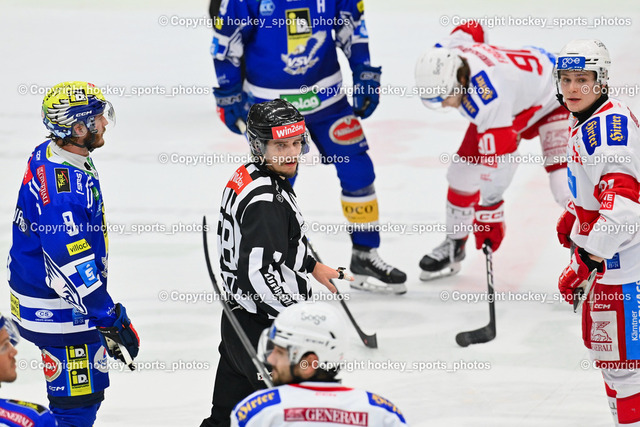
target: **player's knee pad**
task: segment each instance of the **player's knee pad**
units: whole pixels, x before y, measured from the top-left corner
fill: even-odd
[[[97,417],[97,412],[101,404],[97,403],[91,405],[78,407],[65,408],[57,406],[52,401],[50,408],[55,417],[59,427],[92,427]],[[62,401],[61,404],[65,404],[65,397],[57,398]]]
[[[468,194],[474,194],[480,190],[481,170],[481,166],[474,164],[463,162],[453,162],[449,165],[446,177],[449,187],[457,193]]]
[[[62,402],[67,406],[71,404],[79,406],[93,405],[102,401],[103,391],[109,386],[108,365],[108,356],[106,350],[100,342],[62,347],[41,347],[41,351],[45,376],[47,383],[47,391],[50,401]]]

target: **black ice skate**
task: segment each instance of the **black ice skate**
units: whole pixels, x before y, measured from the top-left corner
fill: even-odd
[[[453,275],[459,272],[461,268],[461,262],[465,257],[465,245],[467,238],[461,239],[451,239],[448,237],[429,254],[425,255],[420,262],[420,267],[422,270],[420,277],[421,281],[428,281]]]
[[[351,287],[357,289],[380,293],[387,293],[402,294],[406,293],[406,287],[404,283],[406,280],[406,274],[383,261],[378,254],[376,249],[354,245],[350,267],[350,270],[353,274],[355,280],[351,283]]]

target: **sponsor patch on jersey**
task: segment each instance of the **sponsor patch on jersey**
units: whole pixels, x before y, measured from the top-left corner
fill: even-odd
[[[299,9],[287,9],[285,12],[287,27],[288,53],[293,53],[299,50],[298,46],[305,45],[312,35],[312,25],[310,17],[310,12],[309,8],[303,8]]]
[[[603,210],[612,210],[614,206],[615,197],[615,193],[612,191],[607,191],[602,194],[602,199],[600,209]]]
[[[622,292],[624,296],[624,309],[626,349],[626,355],[627,359],[634,360],[640,359],[640,281],[638,282],[622,285]]]
[[[259,413],[264,408],[278,404],[281,402],[281,398],[277,389],[273,389],[254,396],[249,399],[242,402],[235,408],[234,415],[238,421],[239,427],[244,427],[252,417]]]
[[[596,354],[594,358],[600,360],[606,361],[615,360],[619,360],[618,343],[618,331],[616,311],[593,311],[590,313],[592,320],[592,324],[590,332],[590,338],[591,348]]]
[[[45,407],[41,405],[29,402],[22,401],[10,399],[6,401],[9,402],[15,405],[20,406],[31,409],[40,415],[41,415],[48,411],[49,410]]]
[[[569,188],[572,195],[574,199],[577,198],[577,186],[576,188],[577,182],[575,177],[572,173],[570,167],[567,167],[568,183]]]
[[[260,4],[259,13],[263,16],[271,16],[275,10],[275,5],[273,1],[271,0],[262,0]]]
[[[335,408],[322,408],[315,407],[311,408],[286,408],[284,411],[284,422],[303,422],[326,423],[362,426],[368,426],[368,412],[362,412],[348,411]]]
[[[606,261],[606,266],[607,270],[620,269],[620,260],[619,253],[615,253],[613,257],[607,260]]]
[[[468,116],[472,118],[476,117],[479,111],[478,107],[468,94],[465,94],[462,98],[461,102],[461,106]]]
[[[359,120],[353,115],[349,115],[340,119],[333,123],[329,130],[330,139],[335,143],[341,145],[350,145],[359,143],[363,141],[365,137]]]
[[[71,190],[69,173],[69,169],[65,168],[55,168],[56,189],[58,193],[63,193],[72,191]]]
[[[557,70],[563,70],[584,69],[585,65],[585,57],[579,56],[562,56],[557,58]]]
[[[611,146],[614,145],[619,145],[626,146],[628,142],[628,130],[627,126],[628,118],[625,116],[618,114],[611,114],[606,117],[606,124],[607,144]]]
[[[282,139],[300,135],[304,134],[305,130],[305,122],[303,121],[298,122],[282,126],[274,127],[272,129],[272,135],[273,139]]]
[[[327,39],[327,31],[319,31],[313,34],[312,25],[309,8],[301,8],[299,9],[287,9],[285,13],[287,32],[287,54],[281,54],[281,59],[285,64],[284,71],[291,75],[299,75],[304,74],[320,60],[317,54]]]
[[[402,423],[406,423],[406,422],[401,412],[393,403],[382,397],[373,393],[367,392],[367,394],[370,405],[380,407],[394,414],[396,414]]]
[[[11,411],[5,408],[0,408],[0,421],[4,419],[11,423],[11,425],[15,425],[23,427],[32,427],[36,425],[34,420],[24,414],[20,412],[15,411]],[[2,425],[10,425],[3,422]]]
[[[62,371],[62,365],[59,359],[54,356],[48,351],[46,349],[42,349],[41,354],[43,364],[43,368],[45,376],[46,382],[51,382],[58,378]]]
[[[66,346],[66,352],[68,367],[68,383],[70,386],[70,396],[78,396],[92,393],[92,385],[89,367],[89,357],[87,347],[87,345],[79,345],[75,346]]]
[[[91,260],[78,265],[75,267],[83,282],[87,288],[95,284],[98,280],[97,271],[98,271],[94,260]]]
[[[47,186],[46,174],[44,165],[42,165],[37,168],[36,173],[38,179],[40,183],[40,188],[39,192],[43,205],[47,206],[50,202],[50,199]]]
[[[20,311],[20,303],[18,298],[12,293],[11,296],[11,311],[12,315],[16,317],[19,320],[21,320]]]
[[[589,155],[592,155],[597,147],[601,145],[600,124],[600,117],[596,117],[584,123],[582,127],[582,140],[586,150]]]
[[[92,248],[84,238],[80,240],[66,245],[69,255],[72,256],[83,252],[90,249]]]
[[[471,78],[472,85],[476,88],[476,93],[480,98],[484,105],[486,105],[499,97],[489,78],[485,70],[480,72]]]
[[[36,317],[41,320],[46,321],[51,321],[50,319],[55,315],[49,310],[44,309],[40,309],[35,312]]]
[[[227,184],[227,187],[233,189],[236,194],[240,194],[244,187],[250,183],[252,179],[249,173],[244,166],[242,166],[236,170],[234,174],[230,180]]]
[[[378,202],[374,195],[373,199],[359,201],[355,198],[343,199],[341,201],[344,215],[350,223],[361,224],[372,223],[379,220]]]
[[[301,112],[306,112],[311,111],[320,106],[321,102],[319,98],[316,94],[312,92],[307,92],[309,93],[291,95],[285,94],[281,94],[280,98],[285,100],[289,102]]]

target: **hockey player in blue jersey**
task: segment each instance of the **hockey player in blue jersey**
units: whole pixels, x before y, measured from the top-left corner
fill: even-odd
[[[381,69],[370,64],[367,32],[364,19],[364,4],[362,0],[298,0],[294,2],[283,0],[242,1],[238,0],[213,0],[210,11],[214,20],[215,32],[211,49],[219,87],[214,90],[218,114],[227,127],[235,133],[241,133],[239,122],[245,122],[250,105],[278,98],[291,102],[304,116],[311,136],[322,156],[322,162],[335,164],[342,189],[342,209],[351,229],[353,248],[350,268],[356,278],[352,287],[379,292],[402,294],[406,292],[406,274],[383,261],[377,253],[381,238],[375,227],[378,221],[378,204],[374,184],[375,175],[373,164],[367,152],[368,145],[359,120],[369,117],[378,105]],[[353,72],[353,107],[349,104],[343,87],[336,46],[343,50]]]
[[[45,407],[37,404],[18,400],[0,398],[0,425],[11,427],[22,427],[26,426],[39,427],[54,427],[58,426],[52,413]],[[20,336],[14,323],[0,314],[0,383],[11,383],[15,381],[17,377],[15,357],[17,353],[16,346],[20,339]]]
[[[50,406],[60,426],[84,427],[93,425],[109,381],[107,365],[107,354],[133,367],[132,359],[138,354],[139,340],[123,306],[113,302],[107,290],[108,237],[99,178],[90,155],[91,151],[104,145],[106,126],[114,121],[113,109],[98,88],[86,82],[65,82],[50,88],[43,101],[42,110],[43,121],[50,133],[48,140],[36,147],[29,160],[19,192],[13,222],[13,240],[8,259],[8,278],[11,291],[11,312],[22,337],[38,346],[41,350]]]

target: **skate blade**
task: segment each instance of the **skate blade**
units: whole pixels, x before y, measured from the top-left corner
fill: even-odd
[[[458,263],[454,263],[442,270],[434,272],[430,272],[422,270],[420,277],[420,281],[430,281],[450,276],[458,273],[461,269],[461,262],[456,262]]]
[[[391,284],[385,283],[371,276],[363,275],[354,275],[354,281],[349,284],[351,288],[379,294],[403,294],[408,292],[404,283],[398,284]]]

